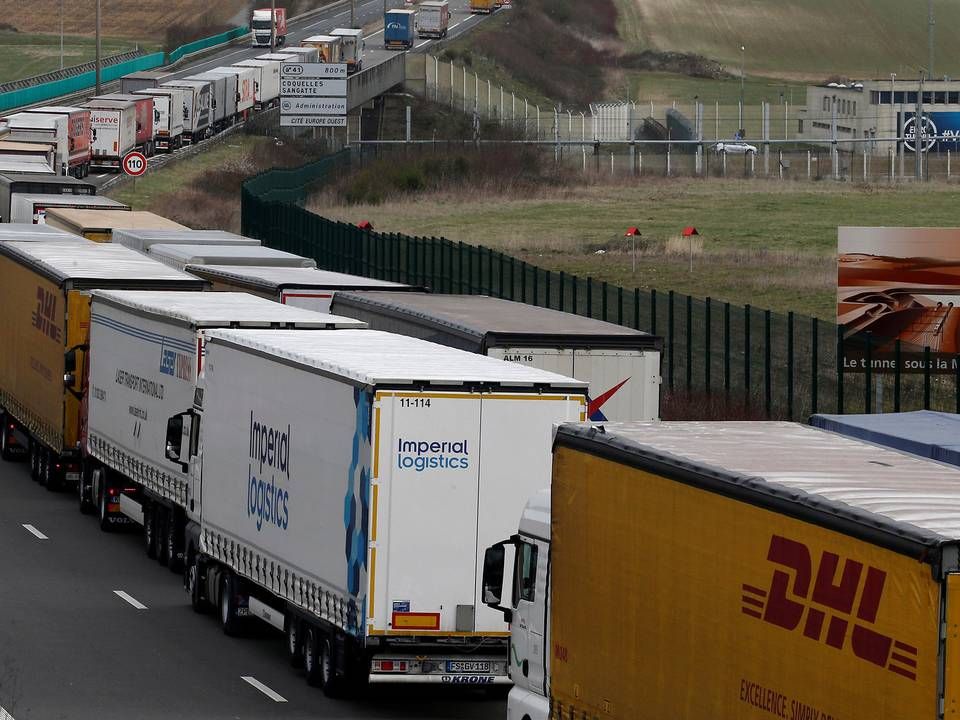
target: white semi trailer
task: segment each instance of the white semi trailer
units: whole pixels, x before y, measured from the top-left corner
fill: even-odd
[[[485,547],[514,531],[525,498],[549,481],[553,424],[586,417],[585,382],[407,337],[366,330],[334,332],[218,330],[207,333],[205,368],[192,410],[169,420],[170,454],[191,465],[189,514],[186,580],[194,608],[213,604],[226,634],[236,634],[247,615],[285,631],[290,661],[305,668],[308,682],[333,695],[367,681],[489,685],[507,681],[507,626],[500,613],[485,606],[477,593]]]

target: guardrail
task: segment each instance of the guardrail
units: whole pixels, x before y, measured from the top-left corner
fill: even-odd
[[[0,84],[0,94],[49,82],[60,80],[80,74],[86,71],[95,71],[95,60],[35,76],[16,80]],[[102,58],[102,66],[111,66],[121,62],[139,57],[145,53],[137,47],[133,50]]]
[[[129,73],[154,69],[175,63],[186,57],[234,40],[247,34],[250,30],[245,25],[180,46],[166,55],[162,52],[143,55],[111,65],[103,66],[101,72],[101,83],[111,82]],[[0,112],[15,108],[39,103],[51,99],[80,92],[96,85],[96,74],[94,69],[72,76],[0,93]]]

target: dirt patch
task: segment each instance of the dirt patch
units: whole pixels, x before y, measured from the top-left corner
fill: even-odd
[[[701,55],[679,52],[661,52],[650,50],[641,52],[624,55],[619,59],[618,64],[621,68],[654,72],[663,72],[679,74],[697,78],[718,79],[728,79],[733,76],[726,71],[721,63]]]

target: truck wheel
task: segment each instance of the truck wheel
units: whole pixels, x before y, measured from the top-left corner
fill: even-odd
[[[31,479],[36,482],[39,478],[39,448],[36,442],[31,437],[29,448],[29,467]]]
[[[153,513],[155,520],[155,531],[157,547],[157,559],[160,565],[165,567],[168,566],[170,558],[169,534],[168,530],[169,522],[169,514],[166,508],[160,506],[156,506]]]
[[[5,461],[12,461],[14,458],[9,443],[9,434],[12,432],[11,423],[5,413],[0,413],[0,457]]]
[[[183,568],[182,553],[179,540],[179,535],[175,513],[171,511],[167,515],[166,537],[167,535],[166,543],[168,550],[168,569],[175,574],[179,574],[183,572]]]
[[[304,657],[302,626],[300,622],[293,613],[288,612],[285,618],[286,651],[291,667],[303,667]]]
[[[240,619],[237,614],[236,591],[236,580],[232,574],[225,571],[221,576],[218,596],[220,613],[220,621],[224,634],[234,637],[240,634]]]
[[[155,523],[155,508],[151,505],[145,503],[143,511],[144,515],[143,522],[143,532],[146,556],[151,559],[155,559],[157,555],[157,539]]]
[[[49,481],[50,475],[50,467],[51,459],[49,451],[42,447],[39,449],[39,475],[38,480],[40,485],[45,487]]]
[[[344,688],[340,678],[337,677],[332,644],[330,638],[325,636],[320,640],[319,663],[319,669],[321,676],[321,680],[324,693],[327,697],[334,698],[340,697],[343,693]]]
[[[201,584],[199,560],[195,552],[191,551],[190,557],[185,576],[185,580],[186,588],[190,596],[191,606],[195,612],[202,613],[206,611],[207,607],[207,602],[203,599],[201,591],[202,584]]]
[[[79,510],[81,514],[91,514],[95,508],[94,504],[90,499],[89,469],[85,467],[82,472],[80,480],[77,485],[78,489],[78,494]]]
[[[61,489],[63,482],[63,472],[62,468],[58,468],[57,457],[52,453],[48,453],[47,456],[45,480],[41,482],[49,492],[57,492]]]
[[[321,640],[319,631],[313,627],[308,627],[306,633],[304,644],[304,665],[307,683],[313,687],[323,688],[323,675],[320,666],[320,648]]]
[[[99,528],[105,532],[110,532],[112,528],[109,518],[109,514],[107,506],[106,472],[101,468],[99,468],[93,472],[95,475],[99,474],[95,483],[98,489],[97,498]]]

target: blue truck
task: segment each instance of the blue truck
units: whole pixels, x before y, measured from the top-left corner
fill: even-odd
[[[409,49],[413,47],[416,30],[416,11],[406,9],[394,9],[386,12],[384,20],[384,40],[386,49]]]

